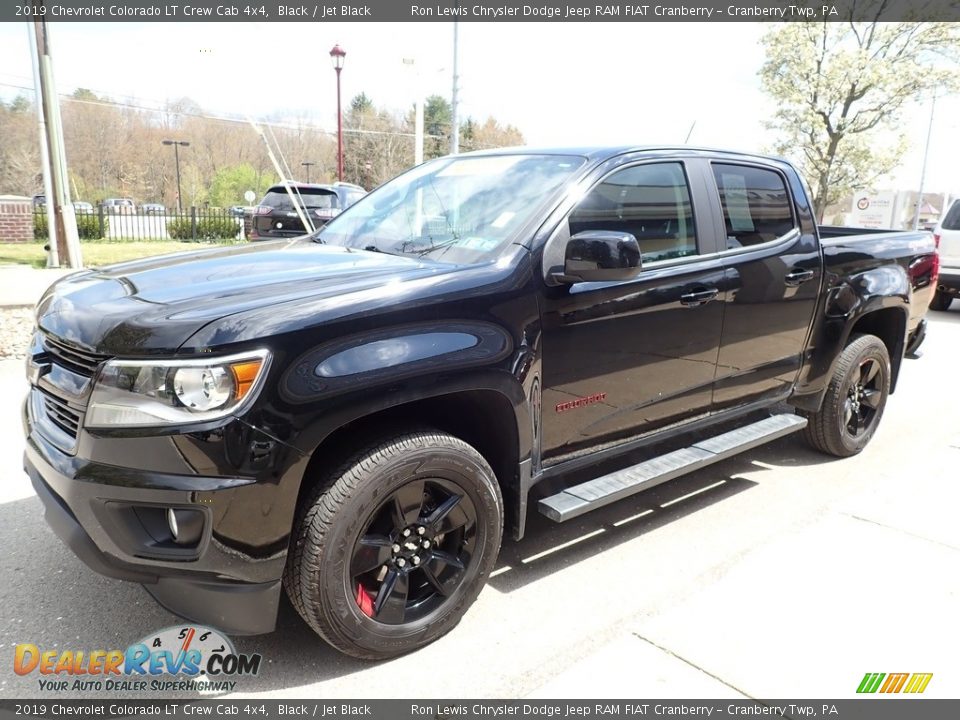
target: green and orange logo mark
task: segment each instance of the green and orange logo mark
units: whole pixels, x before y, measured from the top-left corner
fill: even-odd
[[[875,693],[907,693],[916,694],[923,693],[933,676],[933,673],[871,673],[867,672],[864,676],[856,692],[868,694]]]

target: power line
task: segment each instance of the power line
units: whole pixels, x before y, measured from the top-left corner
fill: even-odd
[[[61,94],[60,99],[67,102],[97,106],[120,108],[165,114],[180,117],[186,117],[245,125],[249,122],[244,118],[237,118],[163,108],[152,107],[109,100],[89,100]],[[257,119],[258,124],[274,128],[293,130],[310,130],[317,133],[335,137],[337,133],[312,124],[300,124],[286,123]],[[414,138],[414,133],[344,128],[344,133],[348,133],[364,135],[385,135]],[[34,93],[34,88],[8,83],[0,82],[0,86],[18,89]],[[427,137],[441,139],[443,136],[429,135]]]

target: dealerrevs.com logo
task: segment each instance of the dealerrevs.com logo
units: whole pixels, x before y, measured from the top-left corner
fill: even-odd
[[[22,676],[37,673],[39,689],[47,692],[103,691],[140,692],[209,690],[214,691],[232,691],[236,685],[235,676],[254,676],[260,671],[261,654],[238,654],[230,639],[218,631],[210,628],[189,625],[169,627],[146,637],[123,650],[44,650],[31,643],[16,644],[14,656],[14,672]]]

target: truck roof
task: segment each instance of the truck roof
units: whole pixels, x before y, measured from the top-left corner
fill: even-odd
[[[773,160],[779,162],[789,162],[781,157],[750,152],[697,146],[663,144],[665,145],[626,145],[604,146],[548,146],[544,147],[528,146],[515,146],[474,151],[462,153],[462,156],[487,156],[517,154],[577,155],[596,161],[628,153],[647,153],[651,155],[664,154],[690,156],[705,154],[713,156],[721,155],[733,158]]]

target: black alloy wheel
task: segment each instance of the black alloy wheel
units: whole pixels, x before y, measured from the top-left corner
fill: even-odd
[[[349,571],[350,579],[357,595],[357,603],[363,613],[381,623],[399,625],[421,619],[440,607],[460,585],[473,558],[477,521],[476,508],[463,489],[452,482],[439,478],[413,480],[394,491],[374,512],[369,523],[354,545]]]
[[[320,478],[301,503],[292,536],[283,583],[291,602],[311,628],[340,651],[358,658],[379,659],[394,657],[426,645],[453,629],[479,594],[495,564],[503,529],[503,503],[497,478],[483,456],[461,439],[439,431],[424,430],[390,438],[361,448]]]
[[[871,430],[884,396],[882,384],[884,377],[881,371],[881,363],[877,358],[869,357],[860,363],[858,370],[851,378],[844,407],[844,429],[849,436],[854,439]]]

